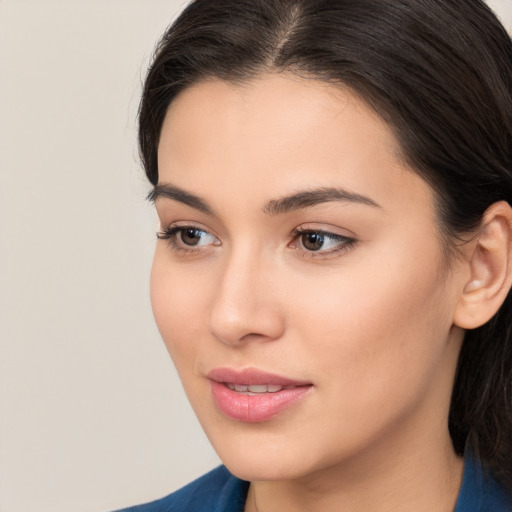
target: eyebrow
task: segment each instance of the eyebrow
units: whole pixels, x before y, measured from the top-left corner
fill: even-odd
[[[373,207],[382,208],[379,204],[372,199],[366,196],[348,191],[342,188],[330,187],[323,187],[321,188],[303,191],[275,200],[270,200],[264,208],[264,212],[270,215],[277,215],[300,209],[308,208],[323,203],[336,201],[357,203]]]
[[[180,202],[209,215],[215,215],[214,210],[209,206],[207,202],[197,196],[170,184],[157,184],[147,196],[148,201],[155,203],[158,198],[165,198]]]
[[[319,204],[337,201],[355,203],[373,207],[382,208],[379,204],[369,197],[340,188],[332,187],[322,187],[316,189],[301,191],[285,197],[270,201],[264,206],[263,212],[272,216],[278,215],[301,209],[312,207]],[[147,197],[148,201],[155,203],[158,198],[165,198],[180,202],[209,215],[215,215],[214,209],[204,200],[199,197],[171,184],[165,183],[156,185]]]

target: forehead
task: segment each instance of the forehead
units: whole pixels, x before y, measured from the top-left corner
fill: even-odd
[[[185,138],[193,142],[200,139],[201,145],[209,141],[220,141],[222,136],[227,136],[234,140],[247,136],[258,136],[255,141],[266,142],[279,136],[280,141],[285,137],[295,140],[302,138],[312,139],[314,130],[317,134],[316,139],[322,139],[340,118],[349,119],[354,131],[361,128],[393,152],[399,152],[399,146],[393,132],[359,96],[347,87],[331,84],[315,79],[305,79],[289,73],[261,75],[257,78],[237,84],[213,78],[195,84],[182,91],[170,105],[163,126],[161,140],[172,142]]]

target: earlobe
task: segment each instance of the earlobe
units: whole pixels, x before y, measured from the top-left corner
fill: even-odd
[[[512,284],[512,209],[506,201],[500,201],[490,206],[484,214],[479,232],[471,244],[471,251],[468,255],[467,262],[469,269],[469,277],[464,284],[454,316],[454,324],[465,329],[473,329],[481,326],[491,319],[501,306],[507,295]]]

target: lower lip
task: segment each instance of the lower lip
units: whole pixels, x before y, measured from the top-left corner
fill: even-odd
[[[213,399],[223,414],[232,419],[244,422],[255,423],[267,421],[297,403],[311,390],[312,386],[302,386],[286,389],[272,393],[251,394],[251,395],[240,393],[230,389],[224,384],[210,380]]]

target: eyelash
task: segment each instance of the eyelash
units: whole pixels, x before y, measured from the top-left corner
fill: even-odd
[[[355,245],[356,239],[327,231],[307,228],[297,228],[293,230],[289,244],[295,250],[300,250],[305,258],[326,258],[330,256],[348,251]],[[208,231],[193,225],[171,225],[156,234],[158,240],[166,240],[173,251],[178,254],[193,254],[203,251],[206,246],[188,246],[182,242],[181,243],[175,238],[180,234],[187,230],[192,230],[212,236]],[[329,250],[309,250],[304,247],[303,243],[299,242],[302,247],[300,248],[292,246],[296,240],[307,235],[316,235],[332,241],[339,242],[337,246]],[[212,245],[220,245],[220,242]]]

